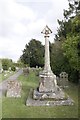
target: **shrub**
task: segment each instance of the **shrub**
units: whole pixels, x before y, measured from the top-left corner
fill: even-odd
[[[3,67],[3,70],[8,70],[8,66],[6,65],[1,66]]]
[[[12,71],[16,71],[16,67],[14,66],[12,66],[11,69]]]

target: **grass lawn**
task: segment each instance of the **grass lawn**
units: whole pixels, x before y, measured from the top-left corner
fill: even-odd
[[[20,74],[19,79],[22,83],[22,97],[20,98],[9,98],[3,97],[2,100],[2,117],[5,118],[78,118],[78,86],[70,83],[69,86],[69,88],[66,88],[65,91],[75,102],[76,103],[72,106],[58,106],[52,107],[44,106],[30,107],[25,105],[26,101],[27,98],[30,90],[30,88],[36,88],[38,85],[39,79],[35,74],[34,72],[31,72],[27,77],[23,75],[21,75]]]
[[[13,72],[15,71],[11,71],[11,73],[7,73],[7,74],[5,77],[5,73],[1,73],[0,76],[0,82],[1,82],[9,77],[15,73],[17,71]]]

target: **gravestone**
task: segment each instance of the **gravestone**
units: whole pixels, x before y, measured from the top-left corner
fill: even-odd
[[[28,67],[27,68],[23,68],[23,73],[24,75],[28,75],[30,71]]]
[[[60,75],[60,86],[63,88],[68,87],[68,74],[65,72],[61,72]]]
[[[21,82],[17,81],[12,81],[14,80],[10,81],[9,81],[7,85],[7,91],[6,96],[9,97],[21,97],[21,86],[22,88]]]
[[[38,88],[32,91],[31,90],[28,98],[26,102],[26,105],[31,106],[48,106],[46,105],[50,106],[50,105],[54,106],[54,104],[57,105],[65,105],[63,104],[68,105],[73,104],[73,101],[70,99],[68,97],[57,84],[56,76],[52,71],[50,65],[50,61],[49,46],[49,34],[53,33],[52,32],[48,26],[46,24],[46,26],[41,33],[45,34],[44,35],[45,41],[45,61],[44,70],[41,72],[40,72],[39,76],[40,80]],[[30,97],[31,95],[32,97],[32,98]]]

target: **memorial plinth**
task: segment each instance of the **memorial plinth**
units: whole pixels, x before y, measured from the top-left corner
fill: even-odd
[[[50,28],[46,25],[46,26],[41,33],[44,34],[45,42],[45,59],[44,70],[42,72],[41,71],[39,75],[40,81],[39,86],[36,90],[32,90],[31,89],[30,94],[27,100],[26,105],[31,106],[42,106],[49,105],[47,106],[52,105],[50,106],[59,105],[72,105],[73,103],[73,101],[61,90],[57,84],[56,77],[56,76],[52,71],[50,65],[50,60],[49,45],[49,34],[53,33],[52,32]]]

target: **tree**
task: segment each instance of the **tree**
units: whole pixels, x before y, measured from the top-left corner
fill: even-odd
[[[78,0],[68,0],[69,2],[69,6],[68,10],[64,10],[64,15],[65,19],[68,19],[73,18],[77,15],[80,15],[80,1]]]
[[[21,57],[21,61],[25,64],[27,64],[31,67],[34,67],[39,66],[43,67],[44,63],[44,47],[41,43],[40,41],[33,39],[28,43],[28,46],[26,43],[25,50],[24,48],[23,53]]]
[[[11,69],[12,71],[16,71],[16,67],[14,66],[12,66]]]
[[[11,67],[13,63],[11,59],[4,58],[6,59],[2,59],[2,66],[3,70],[8,70],[9,68],[10,67]]]
[[[14,63],[15,66],[20,68],[25,67],[26,67],[24,63],[20,61],[22,60],[19,58],[20,59],[16,62],[18,63]]]
[[[68,0],[69,2],[69,6],[68,10],[64,10],[64,20],[61,21],[59,20],[58,19],[59,27],[57,31],[57,34],[55,36],[55,44],[56,42],[56,41],[60,41],[61,45],[61,48],[63,52],[64,57],[66,57],[66,58],[68,61],[69,71],[68,70],[69,78],[70,80],[76,82],[78,82],[79,78],[80,68],[80,45],[79,47],[80,43],[80,1],[72,0]],[[66,59],[62,59],[64,60]],[[65,67],[65,64],[64,65]],[[67,67],[66,68],[67,70]]]
[[[59,74],[63,71],[68,72],[70,67],[69,68],[68,58],[67,60],[66,56],[63,55],[63,51],[61,47],[62,44],[61,41],[56,41],[55,43],[50,45],[51,47],[51,53],[50,51],[51,55],[51,66],[54,73],[59,76]]]

